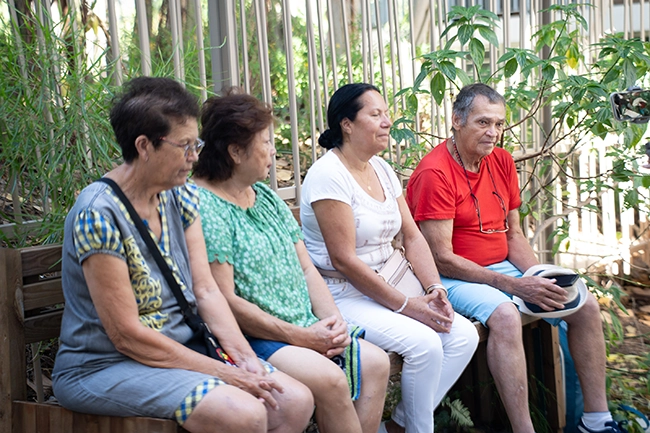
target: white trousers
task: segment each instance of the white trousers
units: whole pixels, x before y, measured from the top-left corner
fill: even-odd
[[[360,326],[366,330],[365,339],[386,351],[396,352],[402,356],[404,361],[401,379],[402,398],[392,415],[392,419],[406,429],[406,433],[430,433],[434,432],[433,414],[435,409],[464,370],[471,359],[478,344],[478,335],[474,325],[463,316],[456,314],[450,334],[438,333],[429,327],[404,315],[395,313],[362,294],[347,282],[329,285],[336,302],[345,319],[350,323]]]

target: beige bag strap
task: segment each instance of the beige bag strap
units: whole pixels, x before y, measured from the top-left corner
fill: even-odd
[[[347,278],[340,272],[336,270],[328,270],[317,267],[316,268],[321,275],[322,276],[328,278],[343,279],[347,280]]]

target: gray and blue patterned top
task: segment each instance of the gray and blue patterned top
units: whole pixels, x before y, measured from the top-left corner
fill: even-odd
[[[103,183],[96,182],[84,188],[66,219],[64,236],[62,270],[62,283],[66,304],[61,327],[60,348],[56,358],[54,374],[62,373],[71,369],[97,369],[122,361],[126,357],[118,352],[106,334],[91,299],[82,268],[83,261],[94,254],[107,254],[122,259],[127,263],[133,291],[137,304],[141,323],[181,343],[187,341],[191,335],[191,330],[185,323],[178,304],[166,281],[124,206],[109,186]],[[196,185],[188,183],[182,186],[160,193],[158,210],[161,220],[162,230],[160,238],[156,242],[184,292],[188,302],[195,310],[196,300],[191,289],[192,277],[184,232],[198,217],[198,195]]]

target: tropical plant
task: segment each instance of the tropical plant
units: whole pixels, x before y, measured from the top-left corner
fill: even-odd
[[[522,217],[530,215],[539,223],[538,229],[546,229],[553,224],[543,224],[543,218],[555,223],[555,230],[547,230],[546,235],[555,241],[550,249],[555,253],[568,243],[568,214],[582,207],[589,207],[606,189],[623,193],[627,209],[647,205],[647,195],[635,186],[650,185],[650,176],[640,174],[637,169],[637,147],[648,126],[613,121],[609,99],[610,94],[633,85],[648,85],[649,45],[637,39],[623,39],[621,35],[607,35],[591,46],[579,33],[588,25],[578,11],[580,4],[553,5],[549,10],[560,16],[559,20],[543,25],[533,36],[534,49],[506,48],[496,62],[495,71],[484,65],[489,45],[499,46],[495,30],[498,25],[498,16],[477,6],[466,8],[453,6],[448,17],[449,26],[441,34],[447,41],[443,48],[421,56],[422,64],[420,73],[413,85],[400,91],[397,96],[405,100],[405,109],[392,128],[392,137],[404,146],[403,160],[398,162],[398,168],[407,169],[441,137],[420,131],[413,121],[421,110],[423,96],[430,98],[439,105],[465,85],[478,80],[503,91],[507,105],[508,124],[501,145],[511,151],[516,151],[515,160],[526,175],[521,185],[523,202],[520,210]],[[609,148],[613,168],[594,177],[576,177],[574,167],[580,153],[589,152],[593,141],[609,136],[622,137],[618,144]],[[551,186],[559,180],[566,183],[567,179],[575,180],[580,192],[586,192],[589,200],[570,207],[564,195],[557,196]],[[564,211],[558,215],[553,215],[552,206],[558,201],[562,202]],[[597,53],[595,60],[588,64],[584,53]],[[542,131],[542,139],[534,142],[535,130]],[[621,182],[633,182],[632,186],[621,188]]]
[[[569,215],[579,210],[596,210],[602,193],[613,191],[623,198],[622,209],[647,209],[650,204],[647,193],[650,177],[638,171],[639,144],[647,131],[647,124],[641,125],[613,120],[609,95],[635,85],[643,87],[649,85],[650,45],[637,38],[626,39],[620,34],[606,34],[592,45],[582,35],[589,25],[579,11],[585,4],[552,5],[540,14],[551,12],[559,19],[543,24],[532,36],[532,48],[501,47],[496,32],[500,17],[477,6],[451,8],[447,18],[448,25],[441,34],[444,46],[420,56],[421,70],[413,85],[397,93],[405,108],[394,124],[390,134],[402,147],[402,159],[396,162],[397,169],[406,173],[432,147],[443,138],[425,130],[415,121],[431,103],[442,107],[462,86],[475,82],[483,82],[503,92],[506,100],[507,126],[501,145],[512,152],[522,174],[520,214],[535,231],[536,235],[547,239],[546,249],[553,255],[570,247]],[[615,312],[626,311],[621,299],[623,293],[617,283],[604,287],[596,276],[585,274],[587,280],[597,295],[611,298],[610,307],[611,320],[606,323],[609,347],[624,338],[622,328]],[[606,139],[613,143],[606,151],[612,167],[590,177],[579,177],[577,167],[580,154],[592,152],[592,143]],[[570,206],[566,186],[569,181],[575,184],[582,201]],[[501,52],[492,69],[487,61],[491,47],[493,52]],[[563,185],[560,194],[556,186]],[[559,201],[562,211],[557,212]]]

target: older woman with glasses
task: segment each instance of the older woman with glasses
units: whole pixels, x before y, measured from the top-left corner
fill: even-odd
[[[106,174],[102,182],[95,182],[81,192],[65,223],[62,276],[66,306],[61,326],[60,346],[53,374],[53,386],[56,397],[64,407],[80,412],[116,416],[145,416],[174,419],[189,432],[275,432],[298,433],[305,428],[313,410],[313,400],[307,387],[258,359],[242,334],[210,271],[199,216],[197,187],[185,182],[204,144],[198,137],[198,100],[172,79],[141,77],[127,83],[111,111],[110,120],[125,161]],[[231,360],[228,364],[200,353],[187,346],[192,340],[194,329],[185,319],[198,313],[212,331]],[[140,220],[144,221],[141,232],[133,222]],[[164,265],[158,266],[154,255],[159,256]],[[126,211],[130,202],[134,213]]]
[[[387,163],[376,155],[387,149],[391,124],[387,106],[377,87],[367,84],[349,84],[338,89],[331,98],[327,113],[329,129],[319,137],[319,144],[330,150],[309,168],[302,190],[301,216],[307,249],[312,260],[321,271],[338,306],[346,320],[366,329],[366,338],[385,350],[399,353],[404,359],[401,382],[402,399],[392,415],[392,420],[381,427],[380,432],[432,433],[434,410],[469,362],[478,344],[478,337],[474,326],[466,318],[454,314],[427,244],[410,215],[399,180]],[[392,240],[401,232],[405,253],[427,295],[408,297],[390,285],[376,274],[393,252]]]

